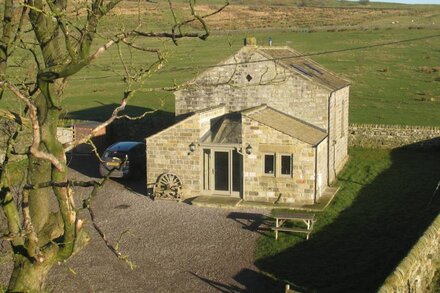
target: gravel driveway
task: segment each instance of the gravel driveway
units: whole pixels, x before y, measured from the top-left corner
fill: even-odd
[[[144,182],[127,182],[110,181],[100,192],[94,203],[94,209],[97,222],[112,243],[116,243],[120,237],[119,251],[137,266],[131,271],[129,265],[115,257],[99,237],[95,230],[89,229],[92,239],[89,245],[66,263],[52,270],[47,283],[47,291],[52,292],[269,292],[274,290],[273,283],[260,273],[253,263],[254,244],[260,235],[256,228],[261,224],[262,210],[237,210],[195,207],[187,204],[167,201],[153,201],[143,195]],[[79,157],[71,165],[75,169],[71,176],[78,179],[96,175],[96,165],[86,158]],[[83,196],[87,195],[87,190],[77,190],[77,195]]]

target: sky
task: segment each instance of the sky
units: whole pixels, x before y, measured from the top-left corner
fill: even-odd
[[[369,0],[372,2],[394,2],[398,3],[415,4],[440,4],[440,0]]]

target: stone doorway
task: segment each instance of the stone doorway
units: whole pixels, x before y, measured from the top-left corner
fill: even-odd
[[[230,196],[240,197],[242,193],[243,179],[243,162],[242,155],[237,152],[236,148],[218,147],[209,147],[203,148],[203,193],[210,194]]]

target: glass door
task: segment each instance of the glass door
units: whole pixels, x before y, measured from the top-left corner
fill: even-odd
[[[242,156],[235,149],[207,148],[203,148],[203,171],[202,176],[203,188],[203,192],[207,194],[229,195],[240,196],[242,188],[242,179],[243,181],[242,172]]]
[[[230,194],[230,151],[214,151],[214,189],[216,193],[225,193]]]

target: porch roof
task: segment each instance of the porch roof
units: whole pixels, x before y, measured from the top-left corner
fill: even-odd
[[[306,143],[314,146],[318,144],[327,137],[326,131],[299,119],[276,110],[266,105],[263,105],[258,107],[243,111],[243,114],[252,119],[268,126],[285,134],[300,140]]]
[[[239,113],[230,113],[225,115],[216,123],[213,126],[202,138],[201,141],[203,143],[218,144],[241,144],[242,140],[242,136],[241,117]]]

